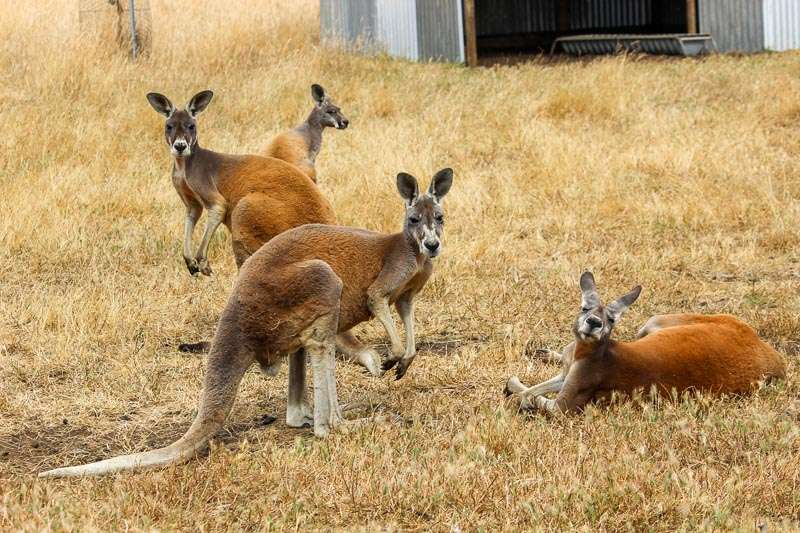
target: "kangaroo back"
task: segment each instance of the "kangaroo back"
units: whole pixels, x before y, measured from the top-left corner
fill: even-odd
[[[717,315],[700,318],[696,315],[687,315],[683,321],[678,318],[675,325],[658,330],[634,342],[615,344],[611,351],[616,362],[609,370],[611,385],[615,390],[628,391],[648,385],[647,381],[656,381],[661,389],[683,391],[691,388],[722,393],[746,392],[763,379],[781,378],[785,376],[785,365],[780,355],[771,347],[760,339],[751,327],[731,315]]]

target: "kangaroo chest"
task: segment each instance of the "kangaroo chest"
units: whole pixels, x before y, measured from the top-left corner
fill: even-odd
[[[389,300],[392,304],[403,295],[409,293],[416,294],[422,289],[428,280],[432,272],[429,261],[420,270],[415,273],[403,284],[402,284],[390,293]]]

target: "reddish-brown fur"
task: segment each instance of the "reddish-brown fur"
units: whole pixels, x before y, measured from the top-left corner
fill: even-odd
[[[595,344],[576,342],[574,364],[580,362],[586,365],[586,369],[578,373],[587,385],[596,389],[595,395],[613,391],[627,393],[656,386],[661,393],[680,392],[692,389],[716,393],[747,393],[763,379],[785,377],[785,365],[781,357],[775,350],[760,339],[752,328],[731,315],[687,315],[670,315],[667,326],[630,343],[610,341],[603,352]]]
[[[273,237],[289,229],[309,223],[335,224],[336,217],[330,204],[317,187],[308,177],[284,161],[257,156],[241,156],[235,158],[223,159],[217,174],[217,187],[228,207],[224,223],[232,233],[234,252],[237,266],[241,266],[246,259]]]
[[[317,180],[315,165],[308,160],[309,144],[302,135],[293,130],[289,130],[278,135],[269,142],[262,152],[264,156],[271,157],[285,161],[294,165],[310,177],[315,183]]]

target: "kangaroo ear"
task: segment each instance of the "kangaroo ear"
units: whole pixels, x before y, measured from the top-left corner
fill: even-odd
[[[163,115],[169,119],[175,111],[175,107],[167,97],[159,93],[151,92],[146,95],[146,96],[149,103],[158,113]]]
[[[195,94],[185,108],[193,119],[208,106],[213,97],[213,92],[209,90],[205,90]]]
[[[596,289],[595,280],[591,272],[586,271],[581,275],[580,282],[580,286],[582,294],[582,307],[587,308],[595,307],[600,304],[600,299]]]
[[[442,199],[449,191],[451,187],[453,179],[453,170],[450,168],[445,168],[436,173],[433,178],[429,187],[429,192],[437,203],[440,203]]]
[[[607,306],[607,310],[611,313],[615,321],[619,319],[627,310],[638,298],[642,289],[641,285],[638,285],[629,292]]]
[[[323,87],[317,84],[313,84],[311,87],[312,100],[313,99],[317,105],[321,105],[325,98],[325,91]]]
[[[413,176],[409,174],[402,172],[397,175],[397,187],[401,197],[404,198],[409,206],[413,205],[419,195],[419,188],[417,179]]]

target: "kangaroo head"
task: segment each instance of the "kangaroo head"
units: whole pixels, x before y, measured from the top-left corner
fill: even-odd
[[[629,307],[636,301],[642,290],[642,286],[636,286],[628,293],[608,305],[603,304],[596,290],[595,281],[591,272],[584,272],[580,279],[580,286],[582,295],[581,302],[581,311],[576,320],[574,327],[574,332],[577,340],[584,342],[594,342],[604,340],[609,338],[615,324]]]
[[[349,124],[349,120],[341,113],[341,109],[331,100],[330,96],[326,94],[324,88],[317,84],[311,85],[311,92],[315,105],[312,115],[323,127],[333,127],[337,129],[346,129]]]
[[[213,96],[213,92],[209,90],[199,92],[189,101],[184,109],[178,111],[167,97],[158,93],[148,93],[147,98],[152,107],[159,113],[166,117],[165,126],[165,141],[170,148],[171,154],[175,157],[185,157],[190,156],[197,142],[196,116],[207,107]]]
[[[406,203],[406,211],[404,225],[404,233],[418,248],[421,253],[433,259],[442,251],[441,239],[444,223],[444,215],[442,205],[442,199],[448,192],[452,184],[453,172],[451,168],[445,168],[435,174],[425,195],[420,195],[417,179],[409,174],[400,172],[397,177],[397,185],[399,193]]]

